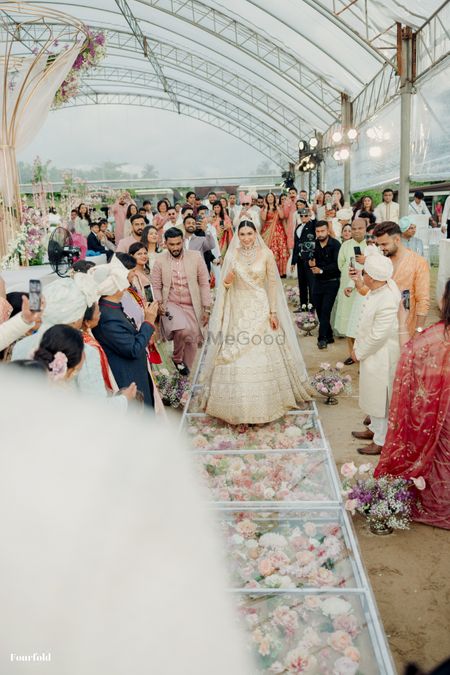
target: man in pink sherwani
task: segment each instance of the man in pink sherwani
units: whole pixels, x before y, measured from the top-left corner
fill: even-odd
[[[209,277],[208,271],[202,255],[198,251],[184,250],[183,243],[183,233],[177,227],[171,227],[164,234],[167,250],[156,257],[151,276],[154,299],[160,303],[161,331],[163,337],[174,342],[173,361],[180,374],[187,375],[192,367],[198,347],[202,344],[203,338],[202,329],[208,325],[211,301]]]

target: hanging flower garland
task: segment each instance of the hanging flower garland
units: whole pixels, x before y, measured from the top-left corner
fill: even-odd
[[[77,95],[79,89],[79,85],[82,73],[98,66],[105,56],[106,52],[106,38],[104,33],[100,32],[96,33],[88,30],[88,35],[85,45],[78,55],[69,73],[55,94],[54,103],[54,107],[60,107],[72,98]]]

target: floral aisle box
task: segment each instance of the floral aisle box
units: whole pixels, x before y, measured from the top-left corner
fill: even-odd
[[[258,589],[337,588],[355,588],[357,584],[354,568],[355,563],[347,546],[348,539],[339,509],[319,511],[300,511],[296,509],[287,509],[272,511],[248,508],[244,510],[219,510],[217,516],[226,547],[228,564],[233,588]]]
[[[325,448],[325,443],[317,418],[314,414],[288,414],[274,422],[262,425],[231,425],[221,420],[204,415],[185,416],[185,429],[189,436],[190,443],[194,450],[208,450],[213,451],[267,449],[303,449],[308,450]]]
[[[300,452],[296,451],[245,452],[229,452],[225,453],[199,452],[194,455],[203,483],[208,489],[208,495],[212,501],[221,503],[234,502],[256,502],[283,503],[302,502],[323,504],[328,503],[338,504],[340,497],[331,473],[330,459],[325,451],[313,450]]]
[[[239,610],[249,635],[249,640],[255,659],[255,667],[251,675],[262,674],[307,673],[311,675],[393,675],[394,671],[386,645],[384,634],[363,592],[345,593],[311,593],[299,591],[295,593],[249,594],[239,594],[238,601]]]

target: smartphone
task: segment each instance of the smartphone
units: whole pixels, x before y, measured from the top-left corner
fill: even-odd
[[[351,256],[353,257],[350,257],[350,268],[355,269],[356,269],[356,264],[355,257]]]
[[[355,256],[356,255],[361,255],[361,248],[359,246],[355,246],[354,249]]]
[[[327,211],[331,210],[332,206],[332,205],[331,201],[327,201],[326,204],[326,209]]]
[[[35,280],[31,279],[29,282],[29,305],[30,311],[37,312],[41,311],[41,305],[42,289],[40,280]]]
[[[411,290],[407,289],[401,292],[402,300],[405,310],[410,310],[410,291]]]

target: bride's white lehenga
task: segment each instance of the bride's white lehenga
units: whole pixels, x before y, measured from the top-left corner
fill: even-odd
[[[208,414],[234,424],[244,423],[253,424],[267,423],[277,419],[300,403],[310,399],[307,373],[289,313],[273,254],[259,236],[251,257],[246,249],[240,249],[237,234],[233,239],[234,246],[227,252],[222,279],[231,268],[235,275],[231,288],[220,287],[209,328],[209,342],[204,367],[199,380],[205,385],[204,408]],[[269,320],[270,312],[276,312],[281,326],[276,331],[271,328]]]

